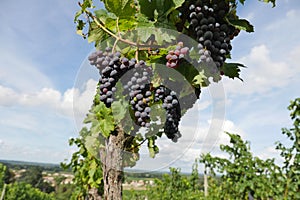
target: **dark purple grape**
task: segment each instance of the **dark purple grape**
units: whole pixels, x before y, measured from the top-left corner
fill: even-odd
[[[232,48],[230,42],[240,31],[234,27],[227,22],[224,17],[230,10],[231,5],[228,1],[214,0],[215,1],[204,0],[195,2],[195,5],[192,0],[189,6],[189,12],[188,16],[190,16],[188,19],[191,25],[189,29],[194,32],[195,39],[197,40],[199,44],[198,46],[199,50],[204,49],[208,50],[212,55],[204,55],[202,51],[199,51],[199,62],[210,63],[212,60],[218,66],[222,66],[225,61],[227,56],[230,52]],[[173,67],[175,65],[167,64],[168,67]]]

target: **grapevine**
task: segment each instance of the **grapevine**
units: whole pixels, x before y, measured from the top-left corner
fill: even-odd
[[[100,151],[100,156],[103,167],[104,199],[121,199],[122,194],[121,190],[123,165],[123,150],[128,149],[135,154],[139,152],[139,145],[147,140],[149,152],[152,157],[160,151],[154,141],[164,134],[175,143],[182,136],[179,128],[180,120],[199,98],[203,88],[208,86],[212,81],[217,82],[221,80],[223,76],[240,79],[240,68],[245,66],[239,63],[227,63],[231,56],[232,40],[242,30],[253,33],[254,28],[247,20],[238,18],[237,9],[238,4],[244,5],[245,0],[154,0],[150,1],[134,0],[118,0],[102,1],[105,9],[97,9],[92,0],[83,0],[79,3],[80,9],[76,14],[74,20],[77,25],[77,33],[95,44],[97,51],[91,54],[88,59],[92,65],[98,68],[100,76],[99,81],[99,87],[95,100],[98,105],[94,107],[95,115],[90,115],[86,121],[92,123],[92,134],[103,136]],[[162,114],[154,111],[153,106],[159,106],[165,113],[165,121],[160,123],[152,121],[153,116]],[[147,130],[144,135],[133,133],[139,131],[139,126]],[[264,2],[271,2],[275,7],[275,0],[264,0]],[[162,121],[162,116],[157,117]],[[113,112],[114,108],[119,112]],[[133,75],[128,77],[128,73]],[[163,124],[163,128],[158,124]]]

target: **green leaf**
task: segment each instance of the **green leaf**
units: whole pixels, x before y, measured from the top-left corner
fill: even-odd
[[[85,146],[87,150],[92,156],[96,157],[100,156],[98,154],[99,143],[99,139],[98,137],[90,136],[86,136],[85,139]]]
[[[241,79],[239,80],[243,81],[240,77],[240,67],[246,67],[242,64],[238,63],[224,63],[222,67],[221,66],[221,71],[223,71],[225,76],[229,76],[228,77],[233,79],[236,78]]]
[[[198,75],[199,73],[197,69],[190,63],[184,60],[183,62],[179,63],[179,66],[175,69],[179,72],[185,77],[188,82],[192,85],[194,81],[194,77]]]
[[[88,41],[89,43],[94,42],[95,42],[95,46],[99,45],[97,44],[107,39],[110,36],[107,33],[97,26],[95,22],[91,22],[89,27],[90,29],[88,33]]]
[[[156,144],[155,146],[155,141],[156,137],[154,136],[149,138],[148,139],[148,146],[149,154],[151,158],[154,158],[157,153],[159,153],[159,148],[158,148]]]
[[[207,86],[206,79],[207,81],[207,78],[204,74],[204,70],[200,71],[202,72],[198,72],[200,73],[194,77],[193,82],[194,87],[203,87]]]
[[[166,29],[159,28],[155,28],[154,25],[155,24],[150,23],[146,26],[148,27],[142,27],[137,29],[137,36],[138,36],[140,41],[145,43],[150,39],[148,38],[152,37],[155,44],[156,42],[158,45],[162,45],[168,43],[169,43],[176,39],[176,37],[170,33],[170,31]],[[139,24],[140,27],[143,24]]]
[[[77,22],[79,17],[81,16],[82,13],[83,15],[83,10],[82,9],[78,11],[77,11],[74,18],[74,22]]]
[[[79,133],[80,136],[84,138],[91,133],[89,131],[86,127],[83,127]]]
[[[245,1],[245,0],[239,0],[239,1],[243,6]]]
[[[94,114],[89,113],[88,115],[87,113],[87,117],[84,119],[83,123],[87,124],[92,122],[96,120],[95,116],[94,115]]]
[[[186,0],[173,0],[174,4],[174,7],[175,9],[181,6],[185,1]]]
[[[93,1],[91,0],[84,0],[82,4],[81,3],[81,8],[80,10],[76,12],[74,19],[74,22],[76,22],[81,15],[82,14],[88,9],[86,8],[91,8],[95,7],[93,5]]]
[[[82,21],[84,20],[78,20],[77,23],[76,29],[76,33],[82,36],[83,36],[83,29],[86,23],[84,22]]]
[[[127,105],[123,102],[120,100],[119,101],[115,101],[113,102],[111,107],[112,109],[113,115],[115,122],[116,123],[120,122],[125,116],[125,115],[127,111]]]
[[[141,0],[139,1],[140,9],[141,13],[148,17],[149,20],[156,21],[162,21],[160,22],[166,21],[167,17],[170,13],[172,11],[181,6],[184,2],[184,0],[151,0],[153,1],[145,0]],[[157,16],[157,17],[155,16],[156,14]]]
[[[107,138],[114,129],[115,128],[114,124],[114,120],[112,116],[107,117],[105,120],[101,120],[99,124],[100,124],[100,129],[103,136]]]
[[[266,3],[272,3],[274,8],[276,6],[275,2],[277,1],[275,0],[260,0],[258,1],[262,1]]]
[[[92,179],[91,181],[93,182],[94,181],[93,178],[95,173],[96,173],[97,169],[97,162],[96,164],[95,160],[92,160],[89,166],[89,173],[90,179]]]
[[[113,13],[106,12],[108,11],[104,9],[100,9],[93,12],[95,13],[95,14],[98,19],[103,23],[105,23],[107,19],[112,19],[116,20],[117,18],[117,16]]]
[[[136,20],[134,18],[120,19],[118,21],[118,30],[116,24],[116,20],[111,18],[108,18],[106,21],[106,25],[105,23],[106,28],[115,32],[121,31],[119,32],[124,32],[135,29],[137,25],[137,24]]]
[[[149,18],[149,20],[153,20],[154,22],[154,11],[156,10],[156,6],[155,1],[144,0],[140,0],[139,2],[140,8],[140,12]]]
[[[96,117],[97,115],[97,120],[92,123],[92,125],[91,130],[92,134],[97,133],[103,133],[101,134],[105,137],[108,137],[113,130],[114,130],[115,126],[114,118],[112,114],[112,110],[109,108],[107,108],[103,102],[100,102],[99,105],[98,105],[94,107],[93,108],[91,112],[95,113]]]
[[[245,30],[247,32],[254,32],[254,26],[250,24],[250,22],[245,19],[228,19],[228,22],[236,28],[240,30]]]
[[[117,16],[121,18],[128,18],[133,17],[136,12],[134,4],[134,0],[104,0],[105,7],[108,11],[113,13]]]

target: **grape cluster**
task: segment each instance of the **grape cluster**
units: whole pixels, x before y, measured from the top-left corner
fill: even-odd
[[[183,42],[179,42],[176,47],[176,50],[171,50],[169,51],[167,56],[166,57],[167,61],[166,66],[170,68],[174,68],[178,67],[178,66],[180,59],[183,59],[189,52],[189,48],[183,46]]]
[[[114,101],[114,97],[113,95],[116,90],[116,84],[121,77],[129,70],[135,67],[136,62],[134,59],[130,60],[124,57],[121,58],[121,52],[111,53],[111,48],[107,47],[104,52],[100,50],[93,53],[88,57],[88,61],[89,60],[91,65],[95,65],[99,70],[101,76],[99,80],[100,96],[100,100],[105,103],[106,107],[110,107],[112,102]]]
[[[154,101],[156,102],[162,100],[163,103],[162,106],[166,111],[166,121],[164,125],[164,131],[166,135],[170,140],[171,138],[173,142],[177,142],[178,138],[182,137],[181,136],[178,127],[181,116],[180,104],[176,96],[176,92],[172,91],[164,86],[160,86],[155,89],[154,94]]]
[[[198,45],[200,57],[199,62],[210,63],[215,63],[216,67],[221,67],[225,61],[227,56],[230,52],[232,48],[230,40],[239,33],[239,30],[232,26],[224,19],[225,15],[229,12],[230,7],[230,3],[223,0],[201,0],[203,1],[198,1],[189,5],[190,14],[189,15],[189,20],[191,31],[194,32],[196,38],[198,42]]]
[[[150,126],[150,121],[151,103],[162,101],[162,106],[166,111],[166,121],[164,127],[165,134],[175,142],[181,135],[178,129],[179,122],[181,117],[181,112],[179,103],[175,92],[160,85],[158,88],[154,88],[151,83],[151,78],[153,74],[152,68],[143,61],[138,62],[134,59],[130,60],[124,57],[121,57],[121,53],[117,52],[115,53],[111,53],[111,48],[106,47],[105,51],[97,51],[91,54],[88,58],[90,64],[96,66],[99,70],[101,76],[99,80],[100,97],[100,101],[104,102],[107,107],[110,107],[114,100],[114,93],[116,90],[116,85],[118,81],[122,82],[124,86],[123,93],[125,97],[129,97],[129,100],[135,121],[139,126],[149,128]],[[125,73],[130,72],[133,76],[123,78]],[[176,49],[182,51],[186,53],[189,49],[181,48]]]
[[[135,64],[135,66],[132,70],[133,76],[127,82],[125,86],[124,87],[124,95],[129,93],[131,107],[134,112],[134,116],[138,125],[144,127],[150,127],[150,113],[151,109],[149,104],[151,99],[152,93],[150,89],[150,85],[152,74],[153,76],[152,68],[146,65],[144,61],[140,61],[139,63]]]

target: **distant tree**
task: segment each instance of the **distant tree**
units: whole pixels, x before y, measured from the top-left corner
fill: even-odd
[[[33,167],[28,168],[21,176],[19,179],[20,182],[24,182],[28,184],[29,184],[34,187],[38,187],[43,181],[42,170],[42,168],[37,166],[33,166]]]
[[[23,183],[25,182],[21,183],[15,182],[17,183],[9,184],[5,193],[4,200],[55,200],[54,196],[46,193],[41,192],[39,189],[33,187],[29,184]]]
[[[55,184],[55,191],[59,190],[58,189],[58,186],[62,184],[61,183],[67,178],[61,175],[58,176],[54,176]]]
[[[7,168],[6,167],[6,166],[0,163],[0,189],[4,187],[3,186],[5,182],[4,178],[5,180],[5,173]]]
[[[14,173],[5,165],[1,163],[0,164],[0,188],[2,188],[4,184],[8,184],[14,182]]]
[[[55,193],[55,199],[58,200],[65,200],[72,199],[72,197],[75,193],[74,190],[75,192],[75,187],[77,187],[73,184],[59,184],[57,187],[57,189]],[[74,199],[76,199],[75,197]]]
[[[32,166],[34,167],[29,167],[21,176],[18,180],[19,182],[23,182],[29,184],[33,187],[40,189],[41,191],[46,193],[50,193],[55,191],[55,188],[49,183],[44,181],[42,173],[43,172],[42,168],[37,166]]]
[[[4,178],[4,182],[8,184],[11,183],[15,182],[15,175],[13,171],[9,168],[7,166],[7,170],[5,172]]]
[[[193,165],[191,176],[186,176],[181,174],[180,169],[176,168],[170,168],[170,174],[165,174],[160,178],[154,179],[154,186],[148,186],[146,191],[135,191],[133,190],[124,192],[123,200],[135,200],[146,199],[153,200],[151,199],[170,200],[199,200],[204,198],[203,193],[200,189],[202,182],[200,182],[199,177],[197,161]]]
[[[39,183],[36,188],[40,189],[41,191],[47,193],[51,193],[56,191],[55,187],[53,187],[50,183],[43,181]]]

